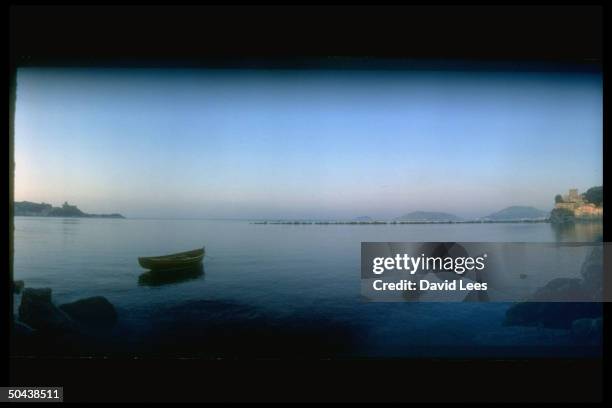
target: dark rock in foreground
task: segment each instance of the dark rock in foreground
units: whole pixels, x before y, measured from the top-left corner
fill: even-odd
[[[75,325],[71,318],[65,313],[54,305],[51,300],[51,288],[26,288],[23,293],[19,310],[19,320],[35,329],[48,332],[65,332],[75,330]]]
[[[591,320],[602,317],[603,308],[602,304],[595,301],[602,300],[603,253],[601,246],[596,246],[587,256],[581,267],[581,278],[560,278],[554,279],[534,293],[526,302],[514,304],[507,310],[504,325],[511,326],[536,326],[548,328],[572,329],[572,332],[581,333],[585,332],[583,326],[588,324],[581,320]],[[594,302],[589,302],[592,298]],[[592,333],[588,336],[593,337]]]
[[[74,302],[60,305],[59,308],[77,322],[86,326],[105,327],[111,327],[117,322],[117,314],[113,305],[104,297],[100,296],[97,296],[78,300]]]
[[[13,281],[13,292],[18,294],[21,293],[21,292],[24,287],[24,281],[22,280],[16,280],[18,281]]]
[[[603,246],[595,246],[583,264],[580,272],[583,280],[581,284],[583,289],[588,292],[592,299],[599,300],[603,300]]]
[[[19,320],[14,320],[10,330],[11,354],[25,356],[44,355],[60,356],[75,355],[88,355],[106,352],[113,339],[113,331],[109,330],[117,320],[117,314],[113,305],[104,297],[95,297],[83,299],[57,307],[52,302],[50,288],[36,289],[27,287],[24,291],[19,309]]]
[[[582,279],[578,278],[556,278],[547,283],[547,284],[536,291],[529,300],[532,302],[538,302],[581,301],[585,301],[590,297],[588,292],[582,287]]]
[[[26,337],[32,336],[36,331],[31,327],[26,324],[19,321],[13,321],[12,324],[12,331],[13,335],[17,338]]]

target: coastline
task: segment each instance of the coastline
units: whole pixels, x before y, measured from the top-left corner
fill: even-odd
[[[122,215],[118,214],[117,215],[113,214],[105,215],[106,214],[100,215],[93,215],[95,214],[87,215],[46,215],[24,214],[15,214],[14,217],[25,217],[48,218],[99,218],[122,219],[126,219],[126,217]]]
[[[348,221],[265,221],[251,222],[251,224],[264,225],[395,225],[418,224],[483,224],[506,223],[550,223],[550,219],[544,219],[540,220],[476,220],[454,221],[374,221],[370,222]]]

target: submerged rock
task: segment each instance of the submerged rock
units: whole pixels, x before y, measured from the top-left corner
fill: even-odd
[[[536,326],[550,328],[571,329],[574,339],[594,338],[596,330],[597,321],[601,322],[603,308],[601,303],[589,301],[602,299],[603,281],[603,252],[601,246],[596,246],[587,256],[582,265],[580,273],[581,278],[557,278],[552,280],[538,290],[525,302],[514,304],[507,311],[503,324],[507,326]]]
[[[13,281],[13,292],[18,294],[21,293],[21,292],[24,287],[24,281],[22,280],[16,280],[18,281]]]
[[[104,297],[100,296],[97,296],[78,300],[74,302],[60,305],[59,307],[74,320],[83,325],[99,327],[111,327],[117,322],[117,314],[113,305]]]
[[[593,300],[603,301],[603,248],[600,246],[595,246],[586,258],[581,268],[582,284],[583,290],[589,294]]]
[[[52,292],[51,288],[29,288],[24,291],[24,298],[29,298],[33,300],[44,302],[51,302],[51,296]]]
[[[47,332],[61,332],[72,331],[75,327],[74,323],[68,315],[54,305],[51,300],[51,288],[27,288],[24,289],[19,310],[19,320],[35,329]]]
[[[544,302],[579,301],[583,301],[589,298],[589,295],[582,286],[582,279],[578,278],[556,278],[547,283],[546,285],[540,288],[530,297],[529,301],[534,302]]]
[[[573,322],[571,328],[571,333],[573,338],[578,341],[592,343],[599,343],[602,338],[603,326],[603,322],[601,317],[597,318],[591,319],[586,318],[578,319]]]

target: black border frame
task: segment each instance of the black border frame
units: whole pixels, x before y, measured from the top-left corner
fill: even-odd
[[[474,69],[480,66],[534,70],[553,64],[571,69],[597,69],[603,66],[603,6],[419,6],[258,6],[209,6],[205,8],[122,6],[30,6],[12,5],[9,9],[9,274],[9,314],[12,307],[12,277],[13,123],[16,69],[20,66],[117,66],[295,68],[335,67],[368,69],[372,57],[389,68],[412,67],[420,61],[437,61],[439,69]],[[395,401],[520,401],[595,402],[604,397],[603,371],[608,360],[609,328],[607,323],[603,359],[521,359],[493,360],[471,359],[264,361],[218,361],[153,359],[11,359],[6,384],[65,386],[66,401]],[[609,241],[609,215],[604,214],[604,241]],[[603,139],[604,158],[608,156],[608,143]],[[450,59],[460,62],[448,65],[442,61]],[[604,180],[609,168],[604,161]],[[610,304],[605,305],[605,315],[609,315]],[[604,114],[604,136],[608,129]]]

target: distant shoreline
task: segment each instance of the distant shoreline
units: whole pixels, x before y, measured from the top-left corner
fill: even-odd
[[[79,216],[61,215],[38,215],[14,214],[14,217],[24,217],[47,218],[89,218],[122,219],[126,219],[126,217],[119,215],[90,215]]]
[[[71,205],[66,202],[60,207],[54,207],[50,204],[46,203],[38,203],[26,201],[22,201],[13,203],[14,216],[50,217],[61,218],[107,218],[122,219],[126,217],[118,213],[104,214],[95,214],[83,212],[75,205]]]
[[[505,223],[550,223],[550,219],[543,219],[539,220],[473,220],[451,221],[376,221],[370,222],[348,221],[342,222],[344,221],[265,221],[251,222],[251,224],[264,225],[395,225],[418,224],[482,224]]]
[[[450,221],[372,221],[370,222],[358,221],[259,221],[244,219],[190,218],[149,218],[131,217],[132,220],[156,220],[161,221],[184,220],[229,221],[245,222],[252,225],[362,225],[405,225],[446,224],[540,224],[544,223],[557,225],[549,219],[523,220],[472,220]],[[14,217],[53,218],[76,219],[86,218],[103,219],[129,219],[123,216],[105,215],[70,216],[54,215],[36,215],[14,214]],[[590,219],[576,219],[574,223],[581,223],[602,222],[602,218],[594,218]]]
[[[256,225],[387,225],[428,224],[483,224],[506,223],[550,223],[550,219],[534,220],[473,220],[451,221],[370,221],[366,222],[362,221],[271,221],[256,221],[245,219],[226,219],[204,218],[140,218],[136,217],[131,219],[140,220],[196,220],[219,221],[241,221]],[[14,217],[51,218],[97,218],[128,219],[124,216],[102,215],[70,216],[52,215],[35,215],[15,214]]]

